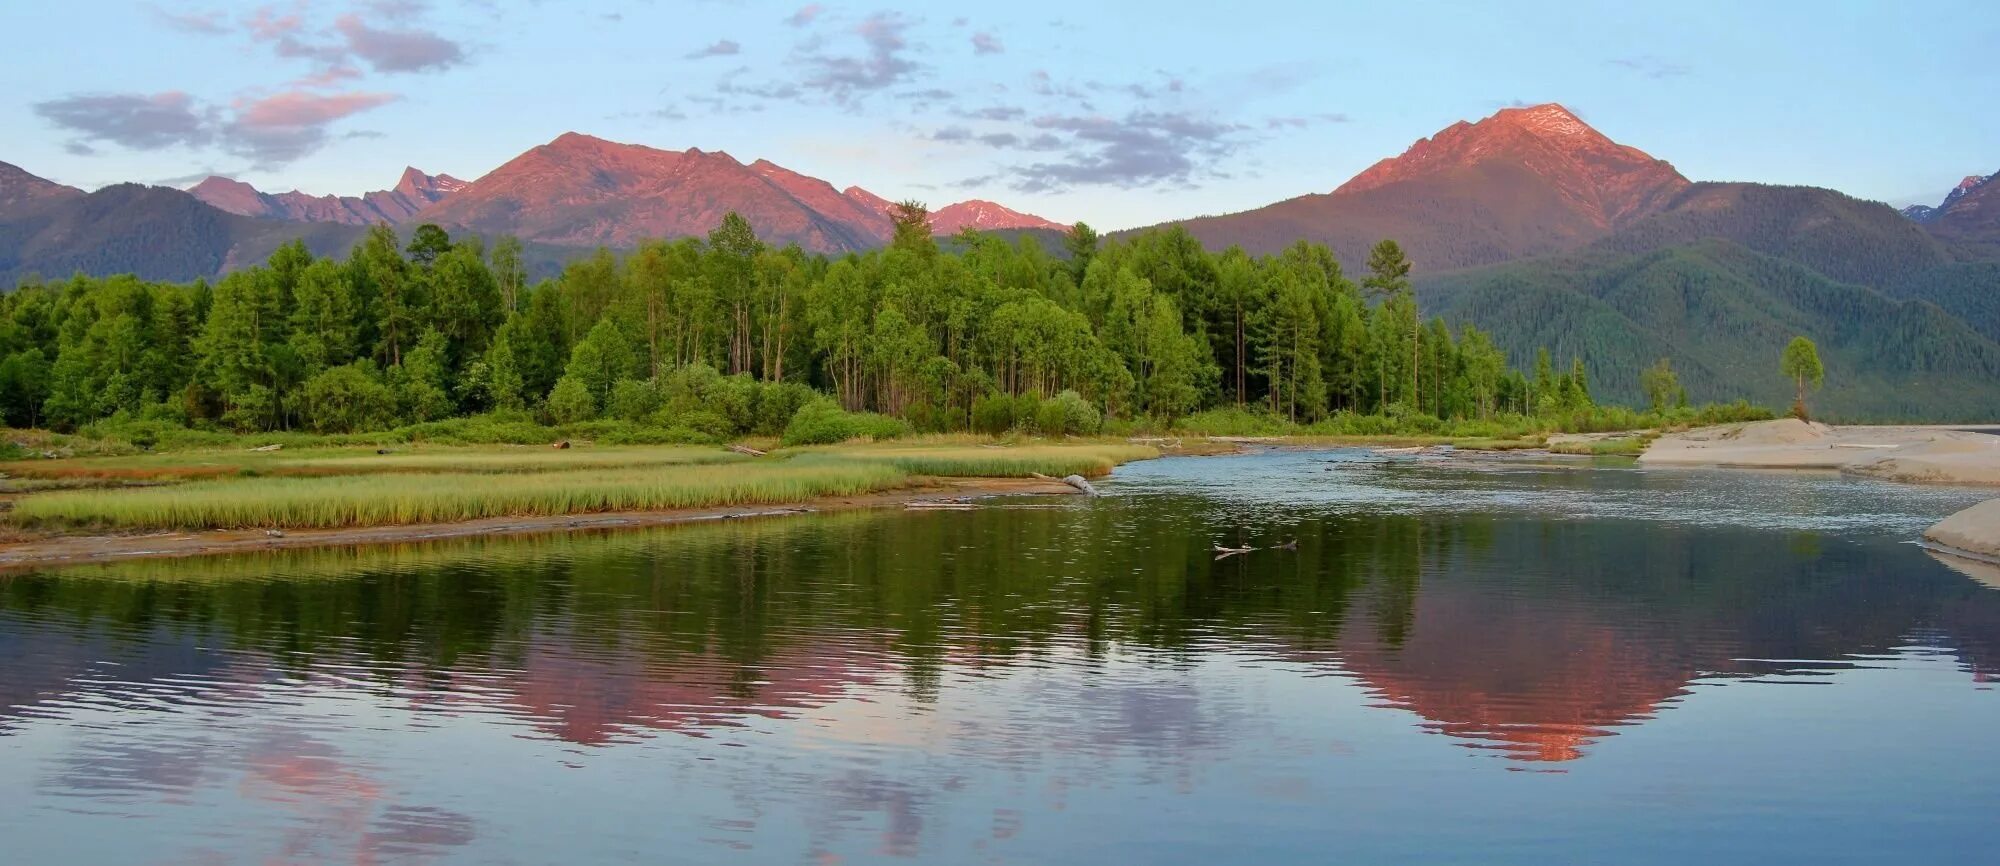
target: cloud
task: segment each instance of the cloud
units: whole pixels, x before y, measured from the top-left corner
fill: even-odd
[[[398,97],[392,94],[362,92],[326,95],[297,91],[291,91],[256,100],[240,101],[234,106],[234,117],[220,127],[219,141],[227,152],[251,159],[259,169],[283,165],[319,150],[330,138],[328,126],[344,118],[395,101]]]
[[[223,13],[216,11],[196,11],[176,12],[152,6],[147,9],[154,17],[171,28],[193,34],[212,36],[224,35],[231,32]]]
[[[735,55],[740,53],[741,46],[733,40],[723,39],[701,49],[686,55],[686,59],[694,60]]]
[[[1185,113],[1138,110],[1118,119],[1101,116],[1046,116],[1035,119],[1032,124],[1059,140],[1060,146],[1068,151],[1061,160],[1034,163],[1016,168],[1014,188],[1023,192],[1049,192],[1090,184],[1132,188],[1166,184],[1187,185],[1199,177],[1220,175],[1213,166],[1240,147],[1243,126]]]
[[[1642,55],[1633,57],[1606,60],[1607,65],[1621,68],[1654,79],[1662,79],[1687,75],[1692,71],[1688,66],[1653,55]]]
[[[212,139],[209,122],[197,108],[191,95],[177,91],[167,91],[155,94],[83,94],[34,104],[34,112],[46,120],[77,135],[76,144],[87,149],[90,142],[105,142],[136,150],[158,150],[175,146],[199,147]]]
[[[1268,118],[1265,122],[1265,129],[1276,130],[1287,129],[1300,130],[1323,124],[1351,123],[1351,119],[1347,114],[1337,113],[1321,113],[1307,116],[1284,116]]]
[[[825,7],[817,3],[813,3],[802,7],[786,19],[786,23],[793,27],[804,27],[810,25],[825,11]]]
[[[293,89],[263,98],[237,100],[228,110],[198,104],[190,95],[175,90],[156,94],[84,94],[36,104],[36,113],[55,125],[77,135],[65,148],[78,155],[96,154],[95,143],[108,143],[135,150],[158,150],[176,146],[194,149],[215,146],[226,152],[251,159],[260,169],[290,163],[323,147],[331,139],[331,126],[340,120],[397,100],[394,94],[357,92],[328,95]]]
[[[1000,40],[990,32],[977,32],[972,35],[970,41],[976,55],[990,55],[1004,53],[1005,49]]]
[[[809,70],[804,86],[830,95],[842,103],[851,101],[860,95],[890,87],[906,81],[918,69],[918,65],[904,56],[909,47],[905,34],[912,22],[892,13],[876,13],[853,29],[865,46],[865,53],[859,56],[807,54],[804,59]]]
[[[968,119],[996,121],[1010,121],[1022,119],[1026,116],[1025,110],[1019,107],[1007,106],[992,106],[978,109],[964,110],[957,112],[958,116]]]
[[[464,62],[464,52],[458,44],[433,33],[416,29],[390,30],[371,27],[353,13],[336,19],[335,28],[344,38],[348,52],[368,62],[377,72],[415,72],[446,69]]]

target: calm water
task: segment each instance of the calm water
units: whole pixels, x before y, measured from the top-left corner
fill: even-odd
[[[147,563],[0,577],[0,863],[718,863],[1965,862],[1992,856],[2000,789],[2000,593],[1906,542],[1932,521],[1980,498],[1976,491],[1900,487],[1824,476],[1735,474],[1499,462],[1386,462],[1359,452],[1277,453],[1142,463],[1120,470],[1102,499],[1000,505],[969,512],[853,513],[606,534]],[[1214,560],[1212,544],[1297,545]]]

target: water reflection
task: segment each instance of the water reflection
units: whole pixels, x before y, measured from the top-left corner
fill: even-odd
[[[1358,464],[1327,471],[1325,455],[1272,454],[1249,459],[1164,461],[1122,472],[1110,498],[1063,508],[834,515],[612,534],[473,541],[115,565],[0,577],[0,768],[32,783],[0,790],[0,805],[56,816],[41,831],[87,828],[108,814],[167,821],[184,808],[232,816],[177,840],[186,859],[389,862],[442,858],[545,860],[492,838],[547,817],[629,809],[626,792],[672,790],[659,820],[593,830],[592,852],[628,851],[668,833],[726,849],[809,856],[914,857],[932,851],[1021,853],[1057,838],[1066,859],[1089,831],[1112,834],[1101,797],[1241,797],[1194,820],[1277,821],[1276,838],[1306,845],[1318,823],[1285,824],[1273,815],[1345,802],[1364,792],[1426,783],[1352,768],[1371,759],[1435,774],[1583,767],[1613,740],[1712,688],[1751,689],[1767,707],[1785,706],[1773,683],[1858,682],[1865,671],[1900,672],[1890,692],[1919,705],[1983,687],[2000,671],[2000,594],[1901,542],[1904,532],[1970,495],[1799,478],[1787,497],[1745,479],[1508,465],[1452,470]],[[1457,769],[1397,729],[1424,731],[1485,760]],[[1718,525],[1709,510],[1722,500],[1764,509],[1752,526]],[[1212,543],[1292,541],[1298,547],[1213,560]],[[1094,823],[1068,835],[1054,830],[1077,800]],[[1159,830],[1164,860],[1194,856]],[[1870,531],[1849,524],[1854,511],[1877,515]],[[98,838],[101,854],[135,850]]]

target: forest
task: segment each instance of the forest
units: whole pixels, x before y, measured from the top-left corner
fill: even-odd
[[[386,225],[373,228],[344,259],[312,256],[299,241],[213,282],[163,283],[122,276],[27,282],[0,300],[0,409],[8,425],[69,431],[138,424],[202,430],[356,432],[476,415],[552,426],[616,420],[658,441],[711,441],[749,434],[824,439],[910,430],[1071,434],[1170,428],[1192,414],[1225,410],[1301,426],[1340,418],[1483,419],[1587,412],[1593,403],[1581,362],[1558,368],[1544,350],[1530,372],[1512,368],[1487,333],[1420,316],[1403,251],[1390,239],[1372,249],[1364,273],[1349,275],[1327,248],[1302,241],[1270,257],[1207,250],[1181,229],[1108,242],[1080,223],[1051,251],[1029,236],[1010,241],[969,232],[941,243],[931,236],[922,204],[897,205],[895,239],[884,249],[830,259],[761,243],[747,222],[732,212],[707,237],[648,242],[621,256],[605,250],[570,263],[558,277],[530,283],[518,240],[454,239],[434,224],[418,227],[407,243]],[[1656,392],[1654,409],[1687,400],[1671,383]]]

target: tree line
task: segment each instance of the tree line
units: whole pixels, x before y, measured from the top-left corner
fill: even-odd
[[[1030,236],[1010,241],[969,232],[939,244],[920,204],[902,203],[888,247],[831,259],[762,243],[745,219],[731,212],[707,237],[647,242],[619,257],[602,248],[547,280],[529,281],[518,240],[454,239],[436,225],[420,225],[406,245],[389,226],[376,226],[344,259],[312,256],[299,241],[213,282],[159,283],[121,276],[26,283],[0,301],[0,411],[9,425],[76,429],[102,420],[137,419],[240,430],[355,431],[493,411],[560,424],[611,418],[723,435],[779,426],[803,405],[833,401],[841,411],[884,413],[926,430],[991,429],[1031,422],[1046,402],[1083,427],[1102,417],[1163,423],[1214,407],[1254,409],[1303,424],[1339,412],[1465,418],[1572,411],[1592,405],[1581,362],[1559,371],[1542,350],[1529,373],[1514,368],[1486,332],[1421,318],[1400,246],[1386,239],[1373,249],[1357,281],[1325,247],[1301,241],[1276,255],[1256,258],[1235,248],[1212,254],[1179,228],[1109,242],[1079,223],[1052,254]]]

